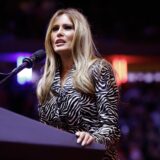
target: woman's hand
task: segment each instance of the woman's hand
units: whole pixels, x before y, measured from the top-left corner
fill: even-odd
[[[81,143],[82,146],[85,146],[90,144],[96,139],[87,132],[79,131],[74,134],[78,137],[77,139],[77,143]]]

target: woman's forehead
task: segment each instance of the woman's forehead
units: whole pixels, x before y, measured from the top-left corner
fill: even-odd
[[[73,23],[70,17],[66,14],[62,14],[58,16],[57,16],[53,22],[54,25],[61,23],[66,23],[73,24]]]

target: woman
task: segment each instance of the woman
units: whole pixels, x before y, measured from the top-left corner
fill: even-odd
[[[106,145],[106,159],[117,159],[116,149],[115,148],[120,136],[119,137],[118,118],[117,109],[119,97],[119,94],[112,68],[110,64],[102,58],[98,58],[96,55],[96,49],[92,39],[92,37],[89,25],[85,17],[80,12],[75,9],[63,9],[57,11],[53,16],[50,21],[46,35],[45,43],[46,55],[46,59],[44,71],[42,78],[41,78],[37,87],[37,95],[40,106],[39,110],[40,120],[44,123],[64,130],[75,134],[77,138],[77,143],[79,143],[83,146],[88,145],[95,141]]]

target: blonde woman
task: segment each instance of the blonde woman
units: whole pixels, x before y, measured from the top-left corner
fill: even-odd
[[[87,20],[84,15],[75,9],[70,8],[68,9],[62,9],[57,11],[50,20],[45,39],[46,60],[43,74],[37,86],[37,95],[39,102],[39,111],[40,121],[47,124],[67,131],[76,135],[77,139],[77,143],[79,143],[83,146],[88,145],[95,141],[99,143],[105,144],[106,148],[105,159],[109,160],[113,160],[117,159],[116,145],[120,137],[118,123],[118,116],[117,109],[119,101],[119,94],[112,67],[107,61],[100,57],[96,56],[97,51],[92,38],[90,27]]]

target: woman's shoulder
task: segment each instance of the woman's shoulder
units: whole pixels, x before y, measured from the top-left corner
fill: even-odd
[[[103,58],[100,58],[96,59],[92,65],[91,69],[92,67],[92,71],[95,71],[100,73],[101,71],[106,70],[112,70],[112,66],[110,62]]]

